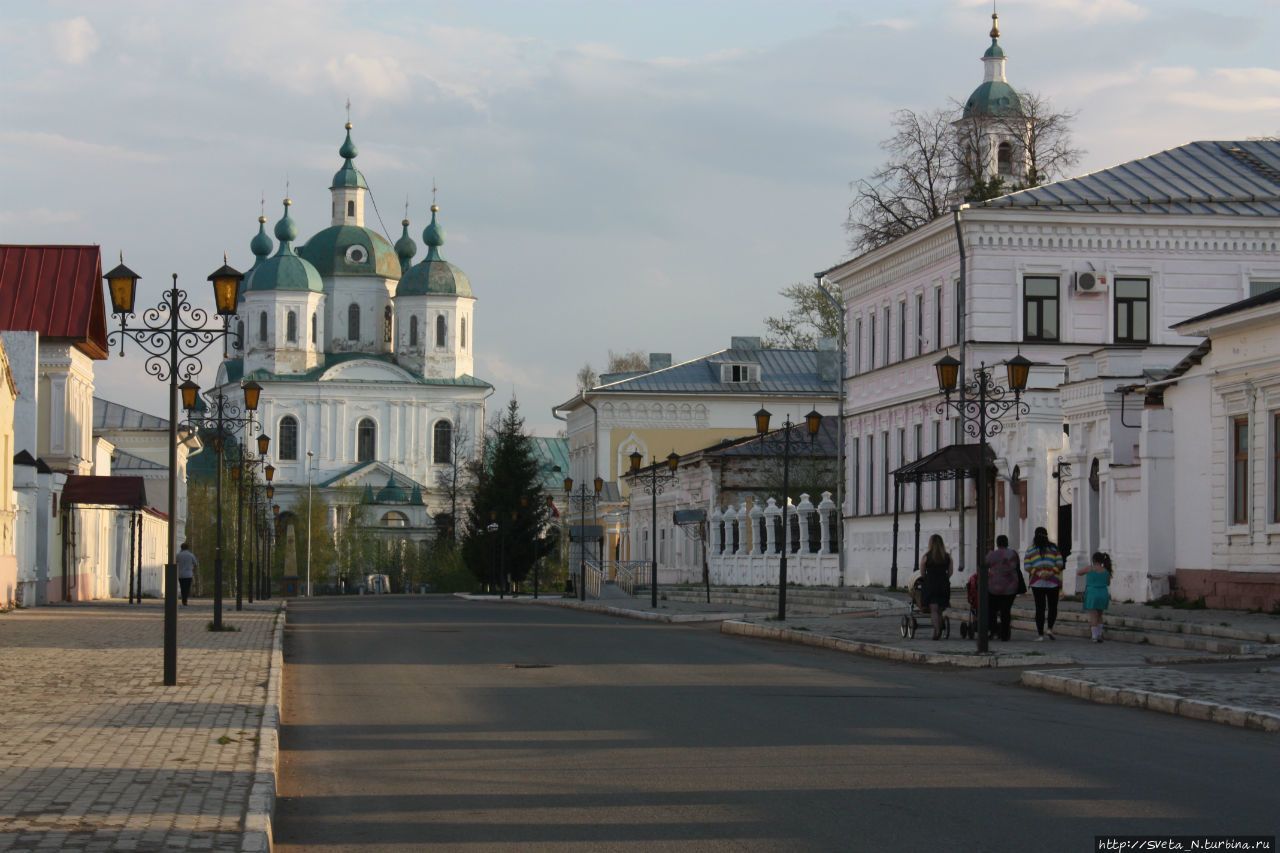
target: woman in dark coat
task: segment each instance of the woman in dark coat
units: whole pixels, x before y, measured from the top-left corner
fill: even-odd
[[[953,570],[951,557],[947,551],[940,535],[935,534],[930,537],[927,551],[921,561],[921,606],[929,610],[933,628],[932,640],[940,639],[942,631],[942,611],[949,606],[950,596],[949,580]]]

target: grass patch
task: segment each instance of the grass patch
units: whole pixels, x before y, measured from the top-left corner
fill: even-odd
[[[235,740],[227,735],[223,735],[218,738],[217,743],[220,745],[227,745],[233,742]]]
[[[213,632],[239,632],[241,629],[228,623],[224,622],[220,628],[216,628],[212,620],[206,624],[206,630]]]

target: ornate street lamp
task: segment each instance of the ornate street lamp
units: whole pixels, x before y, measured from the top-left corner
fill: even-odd
[[[119,318],[120,328],[108,335],[108,344],[117,339],[123,356],[125,339],[133,340],[146,354],[146,371],[158,379],[169,383],[168,559],[164,571],[164,625],[163,682],[166,687],[177,683],[177,492],[177,430],[179,377],[189,380],[200,373],[202,364],[199,356],[216,341],[223,340],[226,358],[226,340],[234,335],[229,322],[236,310],[239,284],[244,276],[225,264],[208,277],[213,285],[217,316],[221,317],[221,325],[208,326],[209,314],[205,309],[193,308],[187,300],[187,294],[177,287],[177,273],[173,274],[171,287],[158,305],[143,312],[140,325],[129,327],[129,321],[134,315],[138,275],[124,265],[121,256],[121,263],[103,276],[106,280],[114,316]]]
[[[935,363],[939,387],[945,400],[937,404],[936,411],[939,415],[952,411],[960,416],[964,433],[979,439],[979,457],[977,475],[977,586],[978,604],[977,651],[985,654],[989,647],[988,637],[990,618],[988,595],[988,569],[985,558],[991,547],[988,541],[987,470],[988,438],[1001,432],[1003,428],[1001,420],[1012,409],[1016,420],[1030,411],[1029,405],[1021,400],[1021,394],[1025,391],[1032,363],[1019,353],[1006,362],[1008,388],[994,384],[990,371],[983,362],[972,378],[963,385],[959,399],[953,401],[950,396],[958,387],[961,362],[947,354]]]
[[[194,413],[199,395],[199,385],[188,379],[181,387],[183,409],[187,409],[189,422],[199,428],[212,431],[217,461],[216,480],[216,543],[214,565],[214,606],[213,631],[223,630],[223,522],[222,489],[225,446],[228,430],[243,426],[242,434],[247,434],[254,424],[253,414],[256,410],[261,387],[252,381],[242,386],[244,397],[243,410],[224,395],[220,387],[206,398],[211,407],[205,414]]]
[[[577,495],[573,491],[574,480],[570,477],[565,477],[563,485],[568,497],[570,512],[574,502],[578,505],[580,512],[579,541],[580,557],[580,569],[577,586],[577,597],[581,600],[586,601],[585,563],[586,559],[586,545],[587,541],[585,519],[587,505],[591,504],[593,508],[593,518],[596,514],[595,508],[598,504],[599,497],[603,487],[603,478],[596,476],[593,483],[595,493],[588,493],[586,483],[580,484]]]
[[[787,583],[788,559],[790,548],[790,532],[788,516],[789,496],[789,469],[791,457],[791,435],[794,425],[788,415],[785,419],[779,435],[769,436],[769,422],[772,414],[762,407],[754,416],[757,433],[760,437],[761,454],[771,439],[774,445],[781,441],[783,465],[782,512],[781,520],[782,536],[779,567],[778,606],[777,620],[785,620]],[[813,443],[820,430],[823,417],[815,408],[805,416],[805,428],[810,440],[810,453],[812,453]]]
[[[643,455],[637,451],[629,455],[630,473],[633,477],[633,483],[637,485],[652,497],[651,508],[651,531],[652,537],[651,548],[651,607],[656,609],[658,597],[657,550],[657,495],[663,491],[664,487],[678,483],[678,479],[675,474],[679,463],[679,457],[673,450],[666,459],[667,472],[661,474],[657,460],[653,459],[646,481],[641,479],[640,472],[643,461]]]

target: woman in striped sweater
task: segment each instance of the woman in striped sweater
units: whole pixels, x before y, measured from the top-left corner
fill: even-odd
[[[1043,527],[1036,527],[1032,545],[1025,553],[1023,563],[1028,575],[1028,585],[1033,593],[1035,604],[1035,619],[1037,634],[1035,641],[1042,642],[1046,635],[1054,640],[1053,627],[1056,620],[1058,600],[1063,583],[1064,560],[1057,546],[1048,539],[1047,530]]]

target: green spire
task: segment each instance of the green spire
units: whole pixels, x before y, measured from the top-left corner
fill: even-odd
[[[445,244],[445,230],[437,222],[438,205],[433,204],[430,209],[432,214],[430,224],[423,230],[423,237],[425,244],[429,247],[426,260],[441,260],[438,248]]]
[[[410,236],[408,231],[409,221],[407,218],[402,221],[402,235],[395,243],[394,248],[400,261],[402,270],[407,270],[411,264],[412,258],[416,254],[417,248],[416,244]]]
[[[255,257],[253,268],[259,266],[270,254],[275,245],[265,231],[265,227],[266,217],[261,215],[258,219],[259,225],[259,231],[252,239],[250,245],[251,250]]]
[[[275,237],[281,242],[277,255],[291,255],[295,254],[291,244],[298,234],[298,229],[296,224],[289,214],[289,209],[292,203],[287,197],[283,202],[284,212],[282,219],[275,226],[274,231]]]

